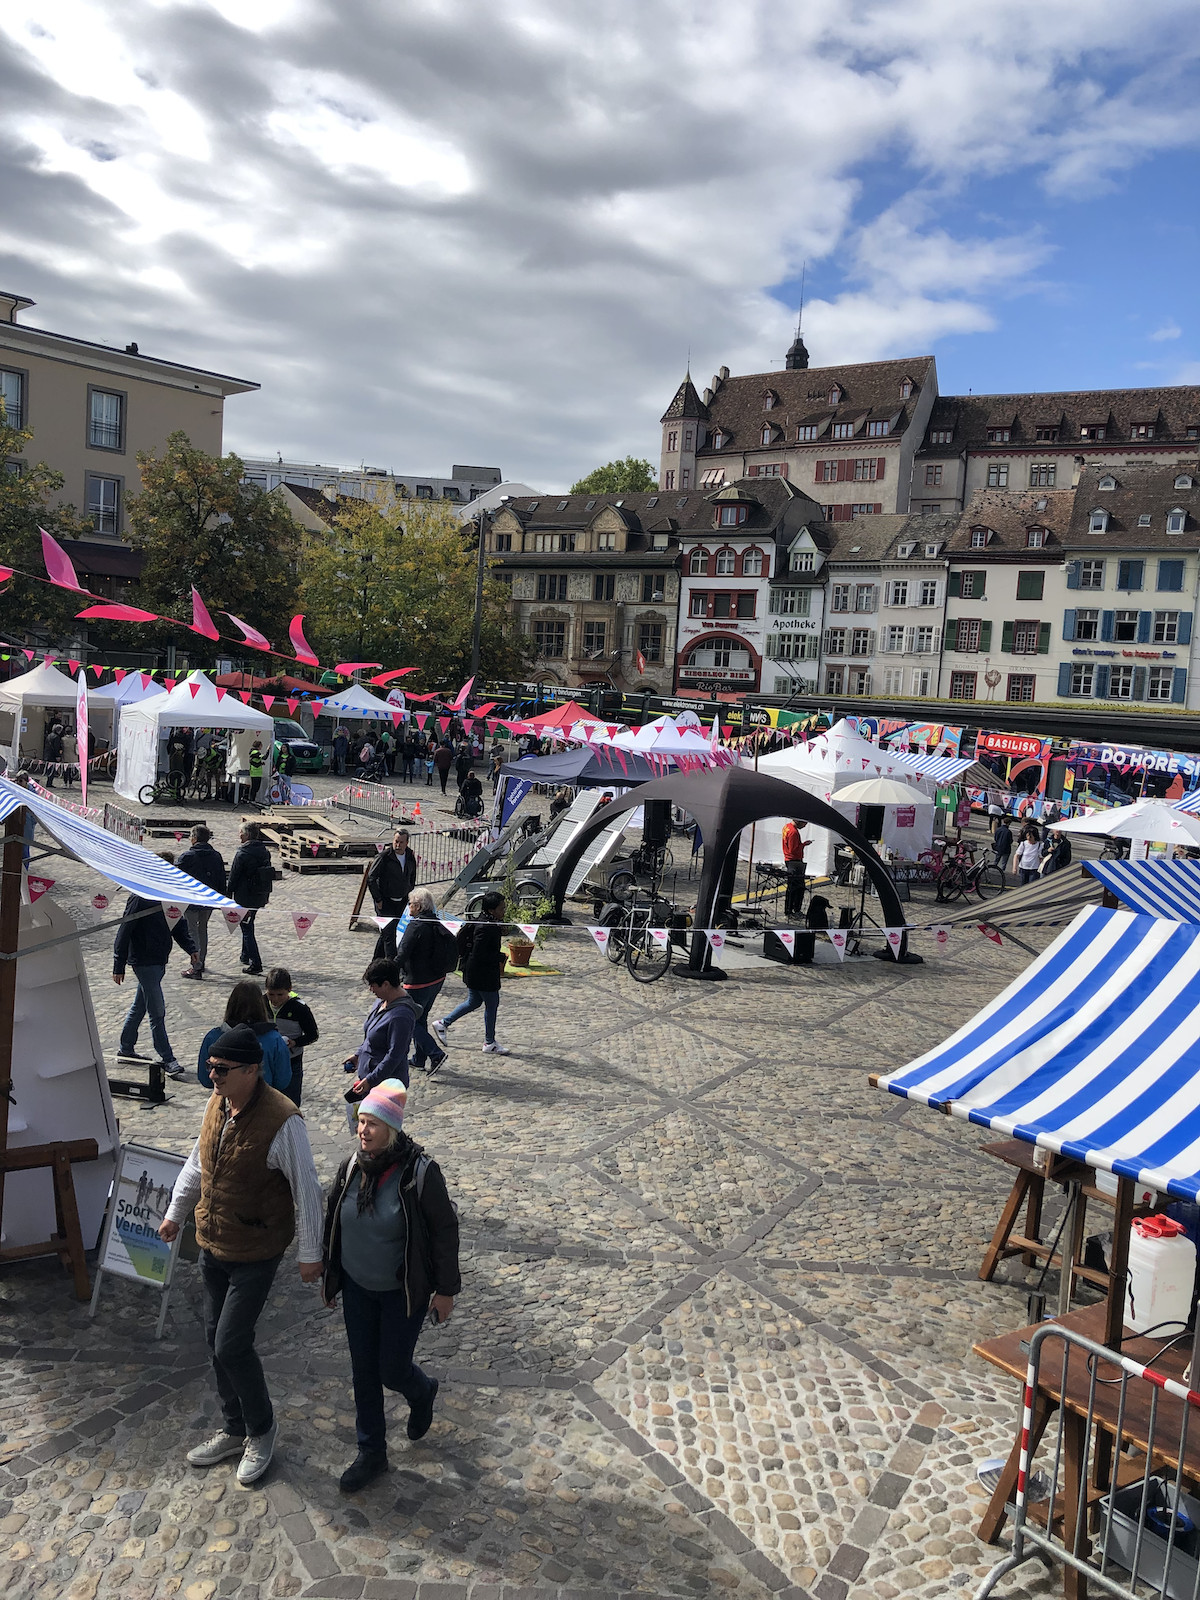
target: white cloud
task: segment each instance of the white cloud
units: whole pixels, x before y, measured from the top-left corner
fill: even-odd
[[[1180,338],[1183,332],[1180,326],[1171,319],[1147,336],[1149,339],[1157,342],[1174,340]]]
[[[434,470],[477,459],[551,488],[614,454],[653,453],[658,419],[691,345],[695,368],[761,369],[783,358],[792,318],[771,288],[794,280],[804,259],[827,268],[805,314],[813,359],[869,359],[995,328],[999,303],[1029,288],[1047,253],[1040,235],[995,224],[964,237],[947,226],[941,196],[960,197],[974,178],[1020,173],[1031,194],[1100,187],[1145,155],[1196,138],[1195,97],[1176,91],[1195,55],[1192,0],[1160,0],[1151,25],[1120,0],[1006,0],[970,9],[957,0],[809,0],[801,7],[765,8],[755,0],[508,0],[413,0],[403,7],[362,0],[66,0],[51,8],[16,0],[0,17],[14,67],[3,110],[9,177],[0,225],[6,283],[38,299],[38,322],[259,379],[264,391],[229,406],[229,439],[243,448]],[[885,202],[868,202],[884,172],[891,184]]]

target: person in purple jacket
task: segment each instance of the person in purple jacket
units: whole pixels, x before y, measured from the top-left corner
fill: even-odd
[[[399,1079],[407,1088],[409,1080],[408,1058],[418,1010],[402,984],[401,971],[396,960],[382,957],[371,961],[362,978],[377,1000],[363,1024],[363,1044],[343,1061],[343,1071],[356,1074],[347,1095],[349,1125],[353,1131],[357,1124],[355,1106],[375,1085],[389,1078]]]

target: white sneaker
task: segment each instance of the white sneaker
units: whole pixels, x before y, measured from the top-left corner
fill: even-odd
[[[447,1045],[447,1027],[444,1019],[439,1019],[432,1022],[431,1029],[444,1049]]]
[[[222,1430],[217,1432],[204,1443],[195,1447],[187,1452],[187,1460],[191,1465],[201,1467],[211,1466],[231,1457],[242,1455],[246,1442],[245,1436],[236,1436]]]
[[[493,1043],[485,1044],[482,1048],[482,1053],[492,1053],[505,1056],[509,1055],[510,1051],[505,1047],[497,1043]]]
[[[245,1442],[245,1450],[236,1472],[238,1483],[247,1486],[254,1483],[266,1473],[272,1461],[277,1431],[277,1422],[273,1422],[269,1430],[259,1436],[248,1436]]]

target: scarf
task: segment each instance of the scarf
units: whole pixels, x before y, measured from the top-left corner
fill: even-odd
[[[379,1184],[386,1175],[397,1166],[395,1146],[379,1156],[371,1157],[359,1152],[357,1158],[360,1180],[357,1196],[357,1212],[360,1216],[373,1210]]]

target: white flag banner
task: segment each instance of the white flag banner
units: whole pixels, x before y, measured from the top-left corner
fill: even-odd
[[[247,914],[246,908],[230,908],[224,910],[222,914],[228,929],[231,933],[237,929]]]
[[[839,960],[844,960],[847,943],[847,934],[845,930],[827,930],[827,936],[830,942],[838,956]]]
[[[319,913],[302,911],[292,911],[291,916],[298,938],[302,939],[314,924]]]
[[[443,919],[443,924],[452,934],[457,935],[464,923],[460,920]]]
[[[935,941],[938,946],[943,948],[947,946],[950,938],[951,925],[936,925],[932,929]]]
[[[796,934],[794,929],[786,928],[779,928],[772,930],[789,954],[794,954]]]
[[[887,942],[894,955],[899,956],[905,932],[905,928],[885,928],[884,931]]]
[[[669,941],[669,930],[666,928],[649,928],[648,931],[655,944],[662,948],[667,948]]]
[[[99,924],[108,908],[110,903],[109,897],[102,893],[98,893],[92,897],[91,904],[94,922]]]
[[[715,952],[719,952],[725,947],[726,939],[726,932],[722,929],[705,929],[705,935],[711,949]]]
[[[589,926],[588,930],[595,942],[598,949],[602,951],[606,951],[609,943],[610,931],[607,927]]]
[[[518,924],[516,925],[531,943],[535,943],[540,929],[540,925],[533,925]]]
[[[163,903],[162,910],[169,924],[172,928],[182,919],[185,913],[183,907],[177,904]]]

